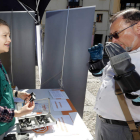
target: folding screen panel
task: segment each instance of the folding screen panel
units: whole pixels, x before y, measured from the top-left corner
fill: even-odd
[[[64,89],[66,93],[81,116],[82,118],[84,104],[86,87],[87,79],[88,67],[89,55],[88,50],[91,46],[92,32],[93,28],[94,16],[95,7],[91,7],[87,7],[70,9],[56,11],[46,12],[45,34],[44,45],[43,63],[42,74],[42,83],[41,88],[60,88],[58,81],[60,79],[62,72],[62,68],[64,51],[65,37],[66,39],[66,46],[64,62],[63,75],[63,79]]]

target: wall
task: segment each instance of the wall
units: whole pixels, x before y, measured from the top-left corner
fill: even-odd
[[[109,33],[109,23],[108,25],[109,17],[109,11],[97,11],[96,9],[95,14],[94,23],[95,21],[96,23],[95,30],[95,34],[102,34],[103,35],[102,42],[99,42],[103,44],[105,43],[106,34],[107,36]],[[103,22],[96,22],[96,19],[97,15],[98,14],[103,14],[102,21]]]
[[[94,22],[96,22],[96,29],[97,30],[107,30],[108,28],[108,22],[109,16],[108,15],[108,11],[97,11],[96,9],[95,14]],[[97,14],[103,14],[102,22],[97,22],[96,21]]]
[[[109,10],[110,2],[110,0],[83,0],[83,6],[89,6],[96,5],[96,9],[94,10]]]
[[[112,11],[112,14],[114,14],[119,11],[120,11],[121,3],[120,5],[120,0],[114,0]]]
[[[120,0],[83,0],[83,6],[87,6],[96,5],[94,22],[96,22],[96,31],[95,29],[95,34],[101,34],[103,35],[102,42],[104,45],[105,41],[104,43],[106,36],[107,35],[108,35],[110,31],[109,32],[110,23],[109,25],[109,20],[110,16],[119,11],[120,11]],[[102,22],[97,22],[96,21],[97,14],[103,14],[103,17]]]

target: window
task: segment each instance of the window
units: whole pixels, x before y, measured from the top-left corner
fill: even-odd
[[[135,3],[131,3],[131,7],[135,7]]]
[[[68,2],[79,2],[79,0],[68,0]]]
[[[102,43],[102,39],[103,35],[101,34],[95,34],[94,39],[94,43],[92,44],[97,45],[99,44],[97,43]]]
[[[137,3],[136,6],[137,9],[140,10],[140,3]]]
[[[127,8],[129,5],[130,7],[130,3],[126,3]]]
[[[135,8],[135,3],[126,3],[126,9],[131,8]]]
[[[68,0],[68,6],[71,8],[79,7],[79,0]]]
[[[140,3],[130,3],[122,2],[121,5],[121,10],[132,8],[138,8],[136,9],[140,10]]]
[[[102,22],[102,20],[103,14],[97,14],[96,22]]]

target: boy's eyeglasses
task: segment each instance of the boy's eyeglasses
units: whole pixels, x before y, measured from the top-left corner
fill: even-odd
[[[119,37],[119,33],[120,33],[125,30],[135,25],[136,24],[138,23],[135,23],[130,26],[118,32],[114,32],[113,34],[108,35],[108,36],[112,41],[112,38],[118,39]]]

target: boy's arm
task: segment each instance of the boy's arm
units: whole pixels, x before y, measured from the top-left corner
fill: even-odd
[[[14,109],[8,109],[5,105],[5,107],[0,106],[0,122],[11,122],[13,120],[14,114]]]

